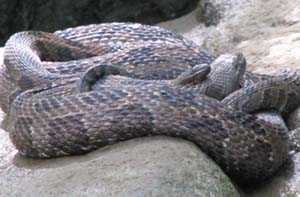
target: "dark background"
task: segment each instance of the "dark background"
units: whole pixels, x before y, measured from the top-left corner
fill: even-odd
[[[53,31],[69,27],[87,24],[95,23],[128,21],[148,24],[152,24],[176,18],[185,14],[191,11],[196,7],[199,0],[0,0],[0,46],[4,45],[9,36],[16,32],[26,30],[34,30]]]

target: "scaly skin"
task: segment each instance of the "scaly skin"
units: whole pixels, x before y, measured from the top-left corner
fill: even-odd
[[[227,106],[214,99],[205,96],[196,91],[194,87],[201,87],[201,83],[205,83],[206,79],[201,79],[195,83],[182,84],[182,77],[171,81],[150,81],[162,79],[173,79],[188,69],[195,68],[199,65],[210,64],[212,70],[207,76],[209,86],[216,78],[225,76],[212,74],[222,67],[214,66],[215,57],[202,52],[194,45],[181,37],[160,28],[131,24],[107,24],[103,30],[97,26],[67,30],[53,34],[41,32],[27,32],[19,33],[11,37],[5,46],[5,58],[4,62],[7,69],[7,73],[17,90],[10,97],[13,102],[8,111],[7,129],[13,142],[23,156],[38,158],[47,158],[71,155],[82,154],[103,146],[138,137],[157,135],[164,135],[184,138],[193,142],[220,164],[224,171],[241,184],[263,180],[271,175],[281,166],[288,156],[287,134],[282,129]],[[120,67],[123,73],[136,79],[117,75],[101,76],[91,80],[89,70],[103,65]],[[240,74],[244,69],[238,71],[235,67],[235,78],[232,86],[234,90],[239,87]],[[233,65],[244,65],[243,58],[236,58]],[[220,83],[215,83],[216,87],[208,90],[214,94]],[[223,79],[226,88],[228,83]],[[222,95],[217,99],[221,99],[226,95]],[[99,31],[107,32],[102,35]]]
[[[123,85],[106,84],[104,79],[103,83],[97,83],[97,90],[78,92],[76,79],[71,81],[26,91],[16,98],[9,113],[8,128],[11,138],[21,154],[30,157],[43,158],[82,154],[103,146],[138,137],[158,135],[164,135],[183,138],[193,142],[220,164],[224,171],[231,177],[241,184],[250,183],[263,180],[271,175],[281,166],[288,156],[287,134],[280,129],[256,119],[255,117],[235,110],[214,99],[198,94],[183,87],[159,83]]]

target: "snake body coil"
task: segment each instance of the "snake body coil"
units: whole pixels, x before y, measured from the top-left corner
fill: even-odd
[[[152,135],[164,135],[183,138],[192,141],[215,160],[229,175],[240,183],[247,183],[265,179],[274,173],[288,157],[287,134],[283,129],[263,121],[253,116],[234,109],[217,100],[206,96],[196,87],[204,81],[202,72],[199,74],[201,82],[185,84],[185,76],[179,74],[194,66],[196,72],[199,65],[212,62],[215,58],[199,50],[194,44],[175,34],[159,28],[134,24],[114,23],[69,29],[52,34],[39,32],[30,32],[20,33],[12,37],[5,46],[5,76],[13,85],[17,93],[3,101],[1,105],[6,107],[8,114],[7,129],[13,142],[21,154],[29,157],[44,158],[81,154],[109,144],[134,138]],[[228,93],[238,88],[232,86]],[[235,74],[238,82],[241,76]],[[114,72],[114,66],[119,68]],[[157,79],[169,79],[165,81]]]

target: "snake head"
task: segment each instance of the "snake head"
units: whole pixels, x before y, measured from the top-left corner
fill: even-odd
[[[207,94],[209,96],[217,99],[220,100],[222,99],[232,92],[240,88],[240,86],[246,67],[246,61],[244,57],[241,53],[237,54],[225,54],[221,55],[217,58],[210,64],[211,70],[212,70],[208,76],[208,77],[213,85],[210,86],[210,89]]]

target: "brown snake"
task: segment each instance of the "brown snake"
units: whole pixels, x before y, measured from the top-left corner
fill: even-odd
[[[222,102],[204,95],[201,83],[210,78],[204,63],[211,63],[216,58],[200,51],[196,45],[173,33],[157,27],[145,26],[137,24],[114,23],[74,28],[54,33],[32,32],[19,33],[11,37],[5,47],[4,69],[1,79],[0,89],[6,89],[5,81],[11,82],[13,87],[8,88],[10,92],[1,100],[0,104],[8,114],[7,129],[14,144],[22,155],[38,158],[45,158],[81,154],[103,146],[138,137],[154,135],[164,135],[183,138],[192,141],[216,161],[230,177],[242,184],[263,180],[273,174],[288,159],[288,138],[286,130],[226,105],[226,99]],[[280,79],[253,86],[253,90],[258,97],[266,93],[277,95],[287,94],[287,83]],[[278,103],[274,106],[282,110],[287,101],[278,96]],[[187,76],[179,75],[184,71],[188,72]],[[226,94],[238,88],[233,86]],[[272,103],[265,108],[274,109]],[[213,92],[219,88],[212,88]],[[186,71],[192,67],[191,72]]]

